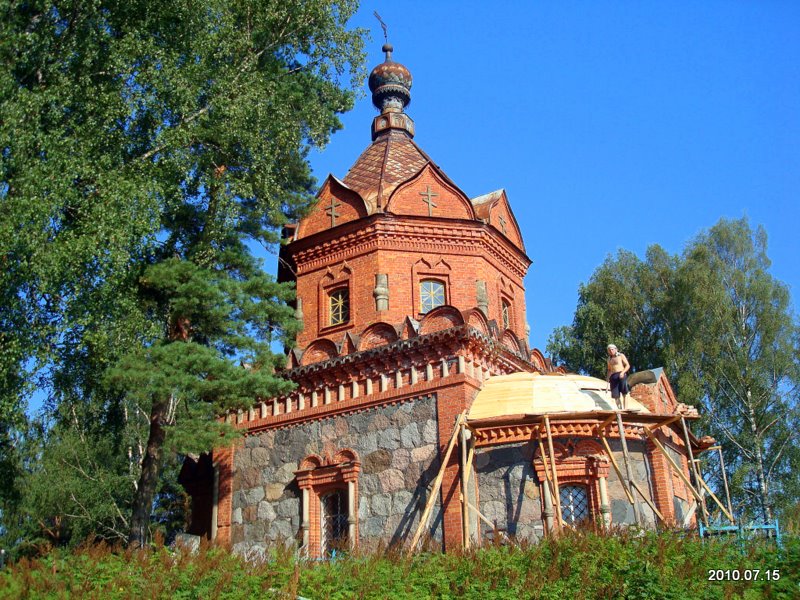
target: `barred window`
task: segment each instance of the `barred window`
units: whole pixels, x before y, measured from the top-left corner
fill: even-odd
[[[424,314],[436,308],[445,304],[445,285],[441,281],[433,280],[424,280],[420,282],[420,312]]]
[[[570,525],[574,525],[589,517],[589,503],[587,490],[585,486],[577,485],[560,486],[560,498],[562,515],[564,522]]]
[[[323,557],[332,556],[336,550],[340,551],[346,548],[348,533],[347,494],[345,490],[338,490],[320,497],[321,511],[321,552]]]
[[[346,288],[338,288],[330,293],[329,300],[329,315],[330,325],[339,325],[348,322],[350,318],[349,311],[349,290]]]

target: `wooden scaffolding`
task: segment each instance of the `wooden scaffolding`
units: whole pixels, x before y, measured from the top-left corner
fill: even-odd
[[[554,450],[552,426],[554,422],[579,422],[591,426],[618,478],[627,499],[632,504],[636,525],[644,524],[636,495],[640,497],[662,524],[669,525],[660,511],[635,480],[627,442],[631,430],[640,431],[641,441],[649,440],[655,449],[664,456],[670,468],[686,486],[692,496],[692,502],[682,524],[687,527],[693,516],[699,512],[699,520],[707,527],[709,515],[705,499],[706,493],[731,523],[735,523],[730,506],[726,507],[713,492],[703,479],[692,449],[692,439],[686,416],[682,414],[660,415],[621,410],[617,411],[566,412],[537,415],[515,415],[469,421],[466,410],[456,417],[453,432],[445,449],[439,471],[433,482],[422,516],[407,551],[414,552],[429,524],[446,469],[456,445],[460,440],[460,454],[461,504],[464,548],[470,548],[470,511],[482,522],[494,528],[494,524],[469,501],[468,490],[478,439],[484,440],[483,447],[531,440],[538,440],[545,476],[545,485],[554,504],[555,523],[550,533],[556,534],[565,526],[561,508],[557,460]],[[659,429],[666,427],[677,427],[679,423],[681,430],[674,430],[686,445],[688,464],[694,483],[687,476],[656,435]],[[487,433],[499,425],[525,432],[527,439],[487,441]],[[618,463],[607,439],[616,431],[620,441],[624,471]],[[626,436],[626,424],[629,432]]]

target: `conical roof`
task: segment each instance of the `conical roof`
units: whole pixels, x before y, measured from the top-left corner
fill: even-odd
[[[418,146],[405,131],[392,129],[383,132],[361,154],[345,176],[344,183],[359,194],[367,204],[371,213],[381,209],[390,195],[398,185],[417,174],[427,164],[432,161]]]

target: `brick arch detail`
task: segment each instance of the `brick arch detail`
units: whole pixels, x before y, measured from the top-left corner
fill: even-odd
[[[560,486],[574,484],[586,486],[588,491],[590,514],[597,519],[600,515],[600,496],[598,480],[602,477],[608,478],[610,465],[600,443],[592,439],[583,439],[576,441],[553,442],[553,453],[555,457],[556,469]],[[546,485],[547,470],[552,468],[551,457],[548,450],[547,455],[548,463],[545,467],[541,452],[541,443],[534,452],[533,466],[542,485]]]
[[[325,338],[320,338],[310,344],[303,353],[301,362],[303,366],[326,360],[336,357],[339,353],[338,348],[334,342]]]
[[[490,331],[488,320],[481,310],[474,308],[462,313],[462,317],[467,324],[477,330],[486,335],[489,335]]]
[[[545,372],[546,368],[546,361],[544,356],[540,350],[535,348],[531,351],[529,361],[541,372]]]
[[[308,497],[309,529],[309,546],[306,550],[311,558],[318,558],[321,554],[321,498],[332,491],[352,489],[354,496],[352,500],[356,508],[354,516],[355,520],[355,537],[353,543],[358,540],[358,509],[359,503],[358,480],[361,466],[357,452],[350,448],[340,448],[334,453],[327,453],[323,456],[312,454],[305,457],[300,464],[301,468],[294,472],[299,489]]]
[[[368,327],[360,334],[359,351],[367,350],[389,344],[399,339],[397,332],[394,327],[387,323],[383,322],[378,322]]]
[[[464,320],[460,311],[452,306],[447,305],[436,308],[425,315],[420,323],[419,332],[422,335],[456,327],[464,324]]]
[[[515,333],[511,329],[507,329],[503,332],[501,340],[503,345],[512,352],[516,354],[522,354],[524,357],[524,348],[521,342]]]

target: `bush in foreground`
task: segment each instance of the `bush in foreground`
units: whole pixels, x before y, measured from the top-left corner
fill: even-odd
[[[800,540],[788,539],[780,553],[771,542],[752,542],[741,548],[735,541],[702,541],[669,533],[636,535],[625,532],[604,536],[588,532],[575,532],[525,548],[492,546],[464,554],[421,554],[408,559],[393,553],[356,555],[329,562],[299,561],[290,551],[275,549],[267,560],[253,564],[220,548],[204,547],[195,556],[161,547],[138,553],[93,546],[70,553],[54,553],[37,561],[24,559],[0,573],[0,597],[5,598],[296,598],[454,598],[494,599],[536,598],[566,600],[574,598],[624,598],[633,599],[800,598]],[[741,580],[709,581],[709,570],[721,570],[724,576]],[[758,581],[743,581],[758,569]],[[776,569],[781,578],[773,580]]]

